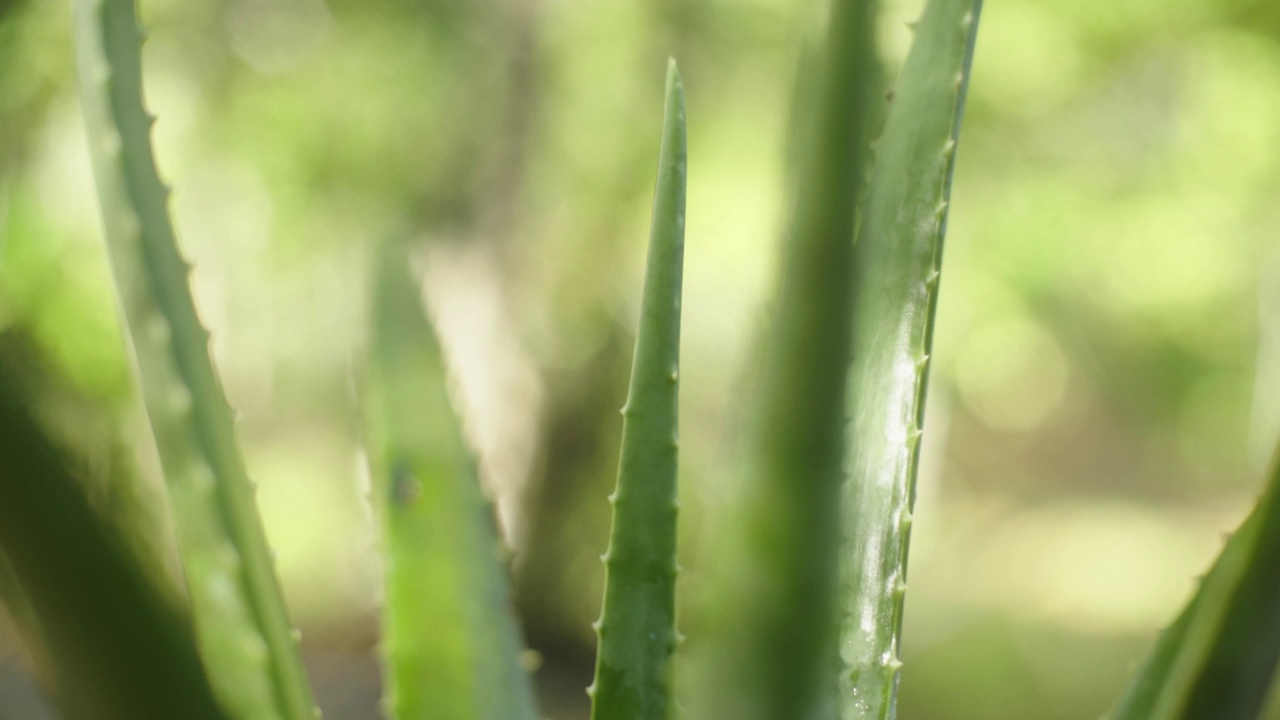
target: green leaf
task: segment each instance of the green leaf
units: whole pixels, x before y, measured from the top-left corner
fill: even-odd
[[[158,177],[150,141],[153,118],[146,113],[142,102],[140,39],[133,0],[74,0],[78,76],[90,147],[116,288],[131,341],[144,400],[168,486],[200,649],[218,698],[235,718],[299,720],[313,716],[313,703],[233,430],[233,419],[209,355],[207,334],[198,318],[189,288],[189,265],[181,258],[167,208],[168,192]]]
[[[59,701],[70,717],[120,720],[143,718],[181,718],[193,720],[221,720],[225,717],[214,698],[189,630],[160,593],[120,537],[95,513],[62,455],[32,418],[7,375],[0,378],[0,549],[27,602],[22,609],[38,627],[41,648],[51,662],[58,687]]]
[[[834,701],[833,667],[837,627],[836,594],[846,413],[845,394],[852,329],[854,204],[866,166],[866,139],[870,100],[877,84],[873,40],[876,14],[869,0],[838,0],[832,4],[825,46],[815,64],[811,110],[797,116],[806,124],[799,141],[795,205],[783,251],[778,294],[766,340],[762,382],[756,397],[742,483],[738,484],[697,627],[700,632],[689,716],[701,720],[803,720]]]
[[[947,207],[957,141],[981,0],[930,0],[915,27],[915,39],[893,94],[861,220],[856,259],[859,274],[854,358],[849,389],[853,411],[848,451],[850,476],[846,499],[846,593],[840,652],[844,669],[841,679],[841,716],[847,720],[886,720],[894,715],[907,559]]]
[[[1155,646],[1136,676],[1127,688],[1111,717],[1117,720],[1148,720],[1154,707],[1169,680],[1170,673],[1186,636],[1189,624],[1200,606],[1204,585],[1202,583],[1186,607],[1175,620],[1160,636]],[[1240,542],[1238,533],[1230,542]],[[1234,554],[1240,551],[1232,550]]]
[[[1280,657],[1280,583],[1275,582],[1280,564],[1280,462],[1273,465],[1267,489],[1243,524],[1228,542],[1185,610],[1163,635],[1110,718],[1116,720],[1254,720],[1262,712]]]
[[[686,127],[684,94],[674,59],[669,64],[666,87],[665,117],[652,217],[648,259],[628,398],[623,409],[624,422],[617,490],[611,497],[613,518],[609,550],[605,553],[606,580],[602,614],[596,626],[599,638],[595,680],[590,690],[593,720],[666,720],[670,698],[670,661],[677,642],[675,610],[678,430],[678,380],[686,184]]]
[[[385,705],[396,720],[463,718],[470,720],[536,720],[531,680],[520,662],[524,646],[510,603],[505,550],[498,536],[493,510],[479,484],[474,465],[449,402],[444,361],[436,337],[424,314],[418,289],[409,273],[407,256],[400,244],[389,242],[382,250],[374,285],[372,358],[368,397],[374,503],[381,516],[385,580],[382,647],[387,691]]]

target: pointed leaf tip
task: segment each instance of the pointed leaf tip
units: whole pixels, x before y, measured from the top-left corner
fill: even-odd
[[[669,99],[673,93],[679,93],[682,97],[683,93],[682,82],[677,63],[674,57],[669,57],[666,84],[666,94]]]
[[[623,430],[616,491],[608,497],[614,508],[609,547],[602,557],[606,568],[604,597],[600,619],[594,626],[599,638],[595,677],[591,691],[593,720],[661,720],[668,717],[671,703],[670,665],[678,634],[675,627],[676,531],[678,447],[678,377],[686,180],[685,113],[678,72],[673,60],[668,67],[663,129],[659,155],[649,247]]]

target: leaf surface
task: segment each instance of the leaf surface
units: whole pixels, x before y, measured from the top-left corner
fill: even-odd
[[[675,616],[679,355],[687,164],[687,149],[684,93],[674,59],[668,69],[664,120],[646,271],[628,398],[625,405],[617,491],[612,495],[613,517],[609,550],[605,553],[606,583],[601,617],[596,626],[599,638],[595,678],[592,688],[592,720],[666,720],[671,696],[671,658],[677,643]]]
[[[112,270],[143,396],[169,492],[199,645],[216,694],[229,713],[238,718],[302,720],[316,714],[309,685],[278,583],[244,463],[235,439],[232,415],[209,354],[208,335],[197,314],[189,286],[190,267],[181,256],[168,209],[169,192],[158,176],[150,138],[154,120],[143,106],[140,43],[142,39],[133,0],[74,0],[75,41],[80,92]]]
[[[847,720],[886,720],[894,716],[907,559],[935,312],[951,180],[981,0],[928,0],[922,17],[914,26],[915,38],[892,97],[861,219],[855,262],[858,270],[854,350],[849,391],[852,420],[847,448],[850,473],[845,500],[845,603],[841,642],[841,716]]]
[[[531,680],[520,662],[524,646],[510,603],[505,550],[497,532],[494,511],[482,489],[447,392],[445,363],[434,331],[427,319],[403,246],[389,241],[383,248],[375,277],[372,354],[368,393],[374,505],[381,517],[385,591],[382,646],[387,708],[396,720],[463,718],[470,720],[536,720]]]

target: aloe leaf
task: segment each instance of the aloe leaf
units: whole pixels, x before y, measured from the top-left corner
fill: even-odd
[[[915,27],[915,39],[893,94],[861,220],[856,262],[859,275],[854,355],[850,384],[853,412],[849,444],[850,478],[846,498],[846,605],[841,637],[841,716],[847,720],[885,720],[894,716],[908,549],[943,242],[955,154],[981,0],[930,0]]]
[[[1254,720],[1262,712],[1280,657],[1280,585],[1276,581],[1276,569],[1280,567],[1280,462],[1272,468],[1268,487],[1247,519],[1230,539],[1183,612],[1160,639],[1110,718],[1116,720]]]
[[[651,224],[651,234],[629,392],[625,407],[619,472],[615,494],[611,495],[613,518],[609,548],[604,556],[606,579],[601,619],[595,624],[599,638],[594,684],[590,689],[593,720],[666,720],[670,698],[670,661],[677,643],[675,612],[678,431],[678,381],[687,159],[685,100],[675,60],[669,63],[666,85],[665,116]]]
[[[766,341],[763,374],[752,417],[745,471],[726,522],[724,547],[717,554],[697,627],[700,632],[689,716],[701,720],[804,720],[834,700],[834,680],[830,671],[836,649],[836,583],[846,415],[845,393],[852,330],[854,205],[866,164],[865,136],[876,75],[873,43],[874,3],[866,0],[838,0],[832,4],[824,49],[816,66],[813,100],[799,150],[795,204],[781,260],[780,282]]]
[[[505,551],[497,532],[493,509],[478,482],[475,466],[451,407],[441,349],[426,316],[402,246],[389,241],[381,252],[374,285],[373,335],[368,414],[375,507],[381,515],[385,581],[382,648],[388,712],[399,720],[466,718],[470,720],[533,720],[537,717],[530,679],[520,660],[525,647],[510,604]]]
[[[128,545],[94,511],[63,456],[33,420],[9,376],[0,378],[0,550],[28,602],[23,610],[39,628],[39,640],[54,669],[60,703],[71,717],[122,720],[141,718],[181,718],[195,720],[221,720],[226,717],[215,700],[189,631],[129,551]]]
[[[1201,605],[1204,586],[1203,582],[1186,606],[1171,625],[1160,634],[1155,646],[1125,691],[1116,709],[1109,717],[1118,720],[1146,720],[1152,717],[1152,712],[1166,685],[1192,619]],[[1239,535],[1233,535],[1233,541],[1238,542]]]
[[[208,336],[197,315],[189,287],[189,267],[180,254],[167,208],[168,190],[159,179],[149,138],[154,119],[143,109],[139,28],[133,0],[74,0],[78,79],[114,279],[131,343],[143,397],[169,491],[197,635],[212,684],[223,705],[234,717],[300,719],[314,716],[311,693],[279,588],[245,468],[234,436],[233,419],[209,355]]]

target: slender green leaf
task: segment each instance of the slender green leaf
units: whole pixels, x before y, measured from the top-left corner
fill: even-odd
[[[374,502],[381,515],[385,581],[382,648],[387,690],[385,702],[391,716],[400,720],[464,719],[469,720],[535,720],[536,714],[530,678],[520,662],[524,646],[510,605],[505,550],[497,534],[494,512],[479,483],[474,465],[449,402],[444,362],[436,337],[424,314],[418,290],[410,275],[403,247],[389,242],[382,252],[375,281],[369,415]]]
[[[678,429],[678,379],[686,183],[685,100],[675,60],[670,61],[666,86],[665,117],[652,217],[648,259],[628,398],[623,409],[624,422],[617,490],[611,497],[613,518],[609,549],[605,555],[606,583],[601,617],[596,626],[599,638],[595,678],[592,688],[592,720],[666,720],[670,698],[670,660],[677,643],[675,610]]]
[[[859,274],[854,359],[849,389],[853,411],[848,454],[851,474],[846,497],[847,596],[841,639],[841,716],[847,720],[886,720],[894,715],[908,547],[949,190],[981,0],[930,0],[915,27],[915,39],[893,94],[861,220],[856,259]]]
[[[236,717],[297,720],[314,716],[310,690],[278,585],[242,458],[235,441],[232,416],[208,352],[208,336],[198,318],[189,288],[189,265],[181,258],[167,208],[168,191],[158,177],[150,141],[153,118],[146,113],[142,102],[140,37],[133,0],[74,0],[79,83],[112,268],[139,375],[139,382],[169,490],[197,634],[213,686],[225,707]]]
[[[1275,582],[1280,564],[1280,461],[1273,466],[1267,489],[1247,519],[1229,541],[1182,614],[1160,638],[1153,651],[1110,717],[1114,720],[1255,720],[1263,710],[1280,658],[1280,583]]]
[[[190,632],[132,555],[126,543],[94,511],[61,454],[34,421],[15,390],[11,377],[0,377],[0,547],[28,602],[23,610],[39,625],[39,639],[53,666],[61,705],[72,718],[131,720],[139,718],[171,718],[220,720],[225,717],[213,696]]]
[[[780,284],[767,339],[764,373],[756,401],[744,476],[736,494],[697,627],[701,635],[689,716],[701,720],[804,720],[834,700],[834,679],[830,673],[836,649],[836,584],[846,409],[845,392],[852,330],[854,205],[866,166],[865,142],[869,102],[875,86],[874,3],[866,0],[838,0],[831,5],[826,43],[818,62],[813,107],[804,119],[793,214],[783,251]]]

